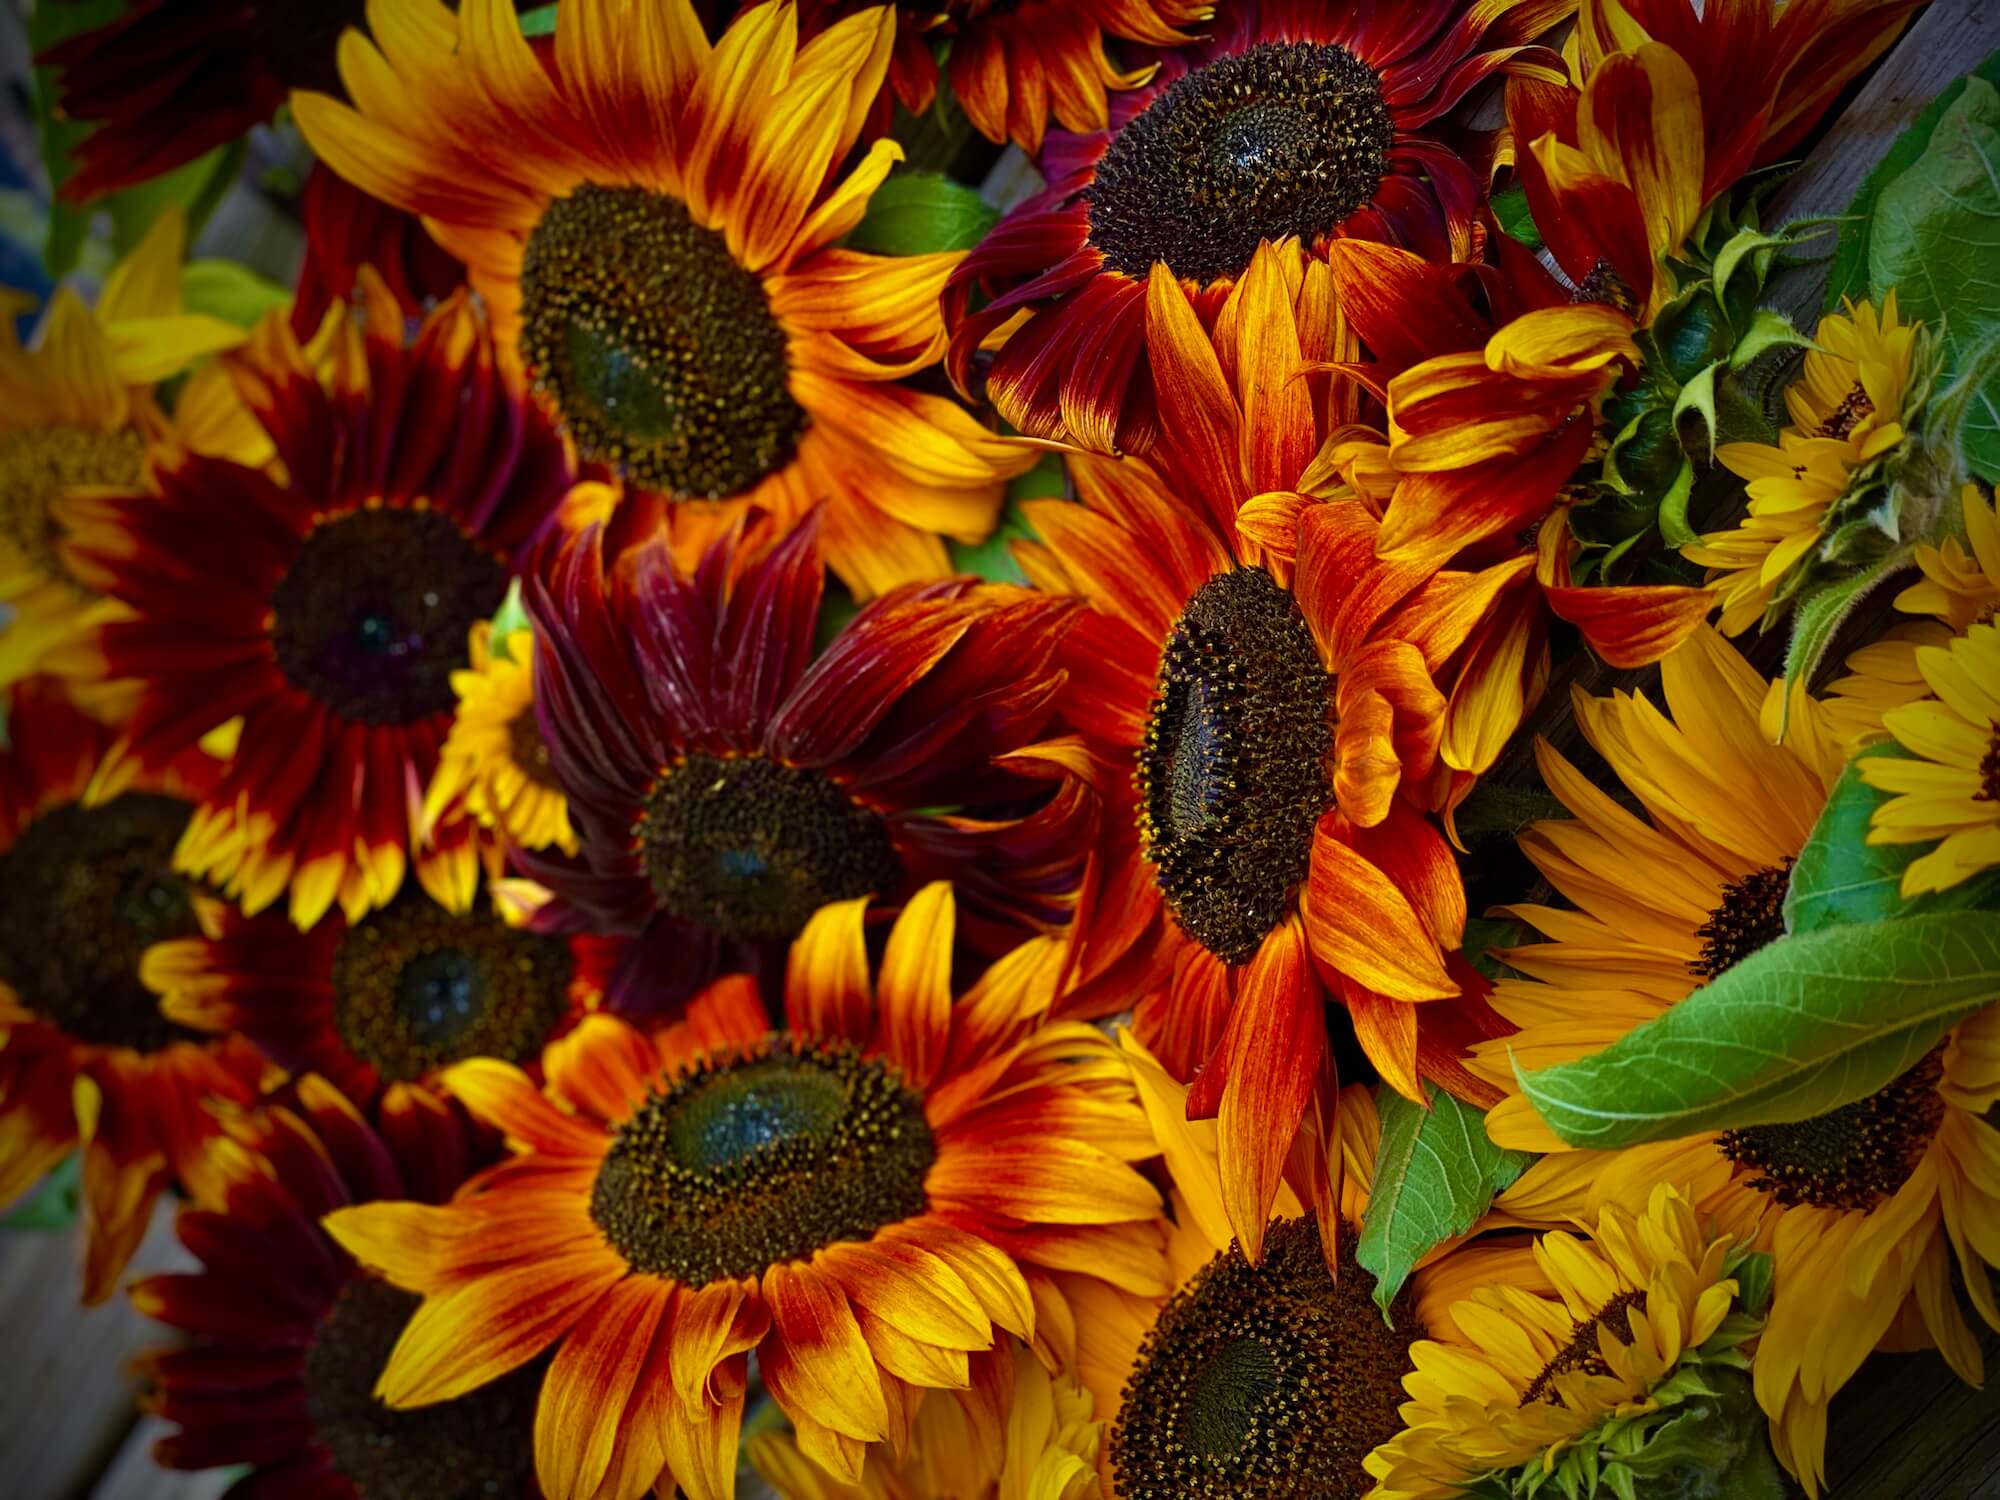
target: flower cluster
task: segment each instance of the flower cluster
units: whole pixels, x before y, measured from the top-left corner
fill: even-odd
[[[1763,222],[1835,100],[1900,39],[1916,0],[744,0],[375,0],[299,10],[267,0],[134,0],[36,24],[51,178],[44,298],[6,293],[0,352],[0,1206],[77,1184],[86,1304],[120,1293],[177,1336],[139,1362],[167,1467],[239,1467],[234,1496],[529,1500],[1297,1500],[1819,1494],[1831,1402],[1876,1350],[1927,1348],[1976,1383],[2000,1250],[2000,521],[2000,304],[1959,223],[2000,217],[2000,98],[1989,63],[1926,110],[1840,221]],[[304,247],[275,267],[210,212],[291,206]],[[193,1269],[138,1275],[137,1247],[167,1202]]]

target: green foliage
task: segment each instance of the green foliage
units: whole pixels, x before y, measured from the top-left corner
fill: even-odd
[[[209,315],[248,329],[269,313],[288,306],[292,293],[234,261],[203,260],[188,263],[183,270],[182,289],[187,312]]]
[[[1433,1087],[1429,1109],[1421,1108],[1386,1087],[1377,1092],[1382,1126],[1371,1199],[1356,1248],[1357,1262],[1376,1277],[1375,1299],[1385,1314],[1412,1269],[1424,1255],[1444,1241],[1467,1231],[1486,1211],[1496,1193],[1515,1182],[1532,1158],[1494,1145],[1487,1136],[1482,1112]]]
[[[10,1212],[0,1218],[0,1229],[23,1230],[59,1230],[67,1227],[75,1220],[80,1204],[81,1152],[73,1152],[48,1173],[42,1182]]]
[[[1867,245],[1868,277],[1878,296],[1894,288],[1904,315],[1931,324],[1940,337],[1943,355],[1942,378],[1947,382],[1970,367],[2000,335],[2000,218],[2000,92],[1984,76],[1965,78],[1956,98],[1940,115],[1920,156],[1903,172],[1881,186]],[[1988,371],[1966,416],[1959,443],[1969,468],[1989,480],[2000,477],[2000,368]]]
[[[1066,478],[1060,455],[1050,452],[1034,467],[1008,483],[1006,504],[991,536],[974,545],[951,541],[947,543],[955,571],[971,574],[991,582],[1024,585],[1029,581],[1011,552],[1014,542],[1040,540],[1019,510],[1017,501],[1062,497],[1066,492]]]
[[[1541,250],[1544,242],[1530,212],[1525,186],[1518,181],[1491,199],[1491,206],[1504,233],[1532,249]]]
[[[1574,1147],[1609,1150],[1711,1130],[1810,1119],[1875,1092],[1912,1066],[1957,1022],[2000,994],[2000,925],[1984,912],[1932,912],[1897,920],[1830,926],[1789,935],[1750,955],[1704,987],[1595,1055],[1519,1076],[1525,1095],[1558,1136]]]
[[[976,191],[938,172],[905,168],[891,175],[873,195],[865,216],[845,240],[850,249],[882,254],[907,255],[970,249],[998,222],[999,211],[984,201]]]
[[[558,6],[552,3],[521,11],[519,16],[520,28],[523,35],[529,37],[552,36],[556,30]]]

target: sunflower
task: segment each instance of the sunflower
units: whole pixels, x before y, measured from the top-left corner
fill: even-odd
[[[819,913],[791,950],[784,1031],[773,1032],[748,980],[735,976],[707,989],[676,1025],[650,1038],[611,1015],[593,1015],[545,1053],[546,1095],[517,1069],[492,1060],[458,1064],[443,1081],[476,1117],[505,1132],[514,1157],[468,1184],[447,1207],[378,1203],[333,1214],[327,1227],[359,1259],[425,1300],[384,1370],[377,1392],[394,1407],[425,1405],[475,1390],[553,1348],[535,1425],[538,1469],[546,1491],[631,1500],[662,1474],[697,1500],[732,1495],[749,1351],[807,1458],[846,1484],[859,1484],[871,1445],[901,1435],[928,1392],[951,1392],[974,1420],[996,1421],[992,1395],[1012,1372],[995,1330],[1036,1338],[1035,1292],[1056,1270],[1082,1272],[1147,1296],[1165,1287],[1157,1193],[1129,1164],[1153,1151],[1130,1081],[1100,1032],[1049,1018],[1060,945],[1044,937],[1016,950],[955,1002],[950,989],[954,899],[944,884],[926,887],[896,920],[872,983],[860,898]]]
[[[794,7],[774,1],[745,11],[712,49],[686,0],[579,0],[560,13],[552,51],[530,47],[507,0],[466,0],[455,14],[434,0],[416,0],[377,17],[374,42],[353,35],[340,54],[354,109],[318,92],[295,96],[294,114],[320,156],[370,193],[422,217],[491,307],[496,329],[586,459],[602,461],[663,503],[665,524],[684,562],[748,513],[758,538],[781,534],[823,500],[828,562],[859,596],[950,571],[943,537],[977,542],[994,526],[1007,477],[1033,466],[1035,451],[991,434],[951,401],[898,382],[934,363],[944,348],[936,298],[959,253],[889,258],[839,248],[901,151],[881,140],[845,178],[838,174],[884,77],[895,30],[894,9],[877,6],[836,23],[800,47]]]
[[[509,629],[495,651],[490,620],[474,623],[469,636],[470,666],[450,675],[458,706],[424,802],[424,823],[429,829],[462,811],[509,844],[529,851],[554,847],[571,856],[579,851],[565,797],[537,723],[533,687],[533,636],[527,628]]]
[[[1379,1481],[1372,1500],[1445,1500],[1471,1493],[1534,1494],[1545,1482],[1570,1494],[1588,1476],[1592,1494],[1604,1470],[1624,1468],[1625,1493],[1632,1493],[1635,1470],[1655,1484],[1671,1480],[1675,1470],[1619,1463],[1640,1451],[1629,1445],[1704,1397],[1720,1398],[1713,1386],[1740,1384],[1750,1361],[1739,1349],[1760,1327],[1735,1273],[1746,1257],[1727,1236],[1705,1232],[1681,1190],[1661,1182],[1638,1215],[1614,1204],[1604,1207],[1588,1242],[1561,1231],[1541,1236],[1532,1250],[1549,1287],[1545,1294],[1507,1283],[1478,1287],[1452,1310],[1457,1339],[1419,1341],[1410,1351],[1416,1369],[1405,1378],[1404,1429],[1369,1455],[1364,1466]]]
[[[465,268],[433,240],[416,217],[373,198],[318,162],[308,172],[297,206],[306,242],[289,319],[292,331],[302,342],[311,340],[323,324],[327,310],[354,296],[357,272],[363,265],[374,268],[407,316],[417,319],[465,283]]]
[[[1457,866],[1427,810],[1447,699],[1434,679],[1518,568],[1436,574],[1379,561],[1376,520],[1359,499],[1307,496],[1321,435],[1339,421],[1348,392],[1289,374],[1320,358],[1330,278],[1317,264],[1290,290],[1282,250],[1262,249],[1222,309],[1213,342],[1170,274],[1154,271],[1149,340],[1167,422],[1157,470],[1143,460],[1073,459],[1070,471],[1081,502],[1035,501],[1023,509],[1042,542],[1019,549],[1024,568],[1047,591],[1080,595],[1089,605],[1058,657],[1069,677],[1064,709],[1098,757],[1092,778],[1110,810],[1075,919],[1077,985],[1101,998],[1073,1003],[1112,1012],[1138,1001],[1139,1033],[1181,1079],[1200,1071],[1196,1107],[1223,1117],[1222,1161],[1232,1220],[1254,1260],[1280,1165],[1310,1100],[1330,1082],[1324,1004],[1335,996],[1348,1007],[1361,1045],[1385,1079],[1413,1098],[1427,1099],[1419,1074],[1483,1098],[1487,1089],[1455,1062],[1465,1042],[1489,1034],[1477,974],[1455,957],[1467,913]],[[1144,948],[1154,961],[1135,975],[1121,960]]]
[[[400,1096],[412,1088],[438,1095],[434,1080],[441,1070],[468,1057],[491,1057],[528,1067],[594,1003],[597,970],[584,944],[513,927],[482,897],[467,911],[448,910],[412,884],[391,902],[351,924],[336,911],[305,933],[276,913],[225,916],[216,933],[157,945],[146,954],[140,977],[162,996],[162,1013],[174,1024],[213,1034],[240,1033],[288,1071],[321,1075],[359,1103],[400,1115],[420,1106]]]
[[[1860,762],[1860,775],[1870,786],[1896,794],[1873,813],[1869,844],[1901,844],[1938,841],[1937,847],[1910,863],[1902,876],[1901,891],[1905,898],[1948,889],[2000,863],[2000,626],[1979,623],[1947,647],[1921,646],[1915,650],[1917,665],[1932,696],[1891,709],[1882,716],[1885,729],[1915,758],[1871,757]]]
[[[1287,256],[1302,265],[1335,237],[1360,236],[1409,245],[1439,259],[1472,259],[1482,240],[1483,171],[1459,156],[1435,124],[1479,82],[1500,71],[1560,78],[1557,55],[1526,44],[1573,12],[1576,0],[1500,0],[1477,7],[1372,3],[1329,6],[1290,0],[1238,0],[1199,44],[1163,54],[1152,79],[1113,100],[1106,128],[1050,137],[1040,163],[1049,189],[1011,213],[953,273],[945,292],[949,373],[963,392],[981,383],[1002,418],[1033,437],[1064,437],[1100,452],[1146,452],[1158,437],[1160,418],[1144,340],[1145,283],[1160,261],[1206,308],[1218,304],[1264,242],[1290,241]]]
[[[1187,1091],[1127,1032],[1119,1040],[1170,1178],[1173,1225],[1168,1242],[1169,1288],[1151,1295],[1069,1274],[1057,1279],[1077,1319],[1077,1371],[1109,1433],[1099,1464],[1104,1494],[1112,1500],[1175,1500],[1278,1496],[1307,1500],[1357,1500],[1369,1486],[1362,1460],[1400,1428],[1397,1409],[1412,1347],[1473,1284],[1515,1273],[1492,1257],[1430,1259],[1385,1309],[1375,1304],[1373,1280],[1354,1262],[1355,1229],[1366,1209],[1381,1130],[1372,1097],[1358,1084],[1344,1088],[1307,1155],[1330,1166],[1278,1188],[1260,1262],[1248,1259],[1231,1229],[1215,1122],[1189,1120]]]
[[[0,623],[0,688],[35,673],[65,678],[92,711],[113,717],[122,705],[93,678],[97,664],[87,642],[94,627],[119,613],[74,577],[60,555],[62,528],[54,515],[60,497],[76,488],[132,488],[145,484],[147,444],[227,453],[233,436],[225,393],[212,373],[200,372],[188,381],[170,419],[151,389],[208,355],[241,343],[245,335],[233,325],[184,311],[180,285],[186,225],[178,206],[163,210],[137,248],[110,272],[93,313],[66,287],[53,297],[32,350],[19,345],[13,321],[23,299],[0,289]]]
[[[145,1409],[177,1428],[154,1443],[156,1462],[179,1471],[248,1465],[233,1492],[326,1500],[395,1496],[537,1500],[530,1433],[538,1372],[530,1368],[455,1401],[415,1412],[392,1411],[372,1396],[376,1377],[419,1300],[368,1275],[319,1226],[323,1214],[382,1197],[442,1202],[481,1160],[461,1123],[434,1102],[416,1134],[400,1134],[358,1109],[323,1080],[308,1075],[231,1126],[233,1136],[210,1146],[223,1187],[217,1203],[182,1209],[176,1228],[199,1270],[141,1278],[129,1293],[141,1313],[184,1334],[184,1342],[147,1352],[136,1361]]]
[[[219,770],[198,752],[176,758],[106,802],[86,806],[82,794],[113,744],[111,732],[72,706],[52,682],[35,677],[15,686],[6,704],[6,745],[0,752],[0,1044],[0,1205],[15,1200],[72,1150],[83,1149],[82,1200],[88,1231],[82,1295],[92,1304],[107,1298],[148,1225],[159,1194],[172,1183],[207,1199],[216,1187],[201,1150],[213,1129],[206,1102],[251,1099],[263,1067],[253,1048],[239,1039],[209,1040],[167,1022],[139,974],[156,945],[201,933],[220,920],[220,902],[169,867],[172,848]]]
[[[1565,52],[1569,77],[1539,75],[1510,79],[1507,102],[1509,131],[1520,148],[1518,167],[1529,207],[1553,257],[1576,286],[1649,324],[1675,292],[1661,261],[1676,254],[1710,205],[1757,167],[1785,159],[1841,90],[1890,46],[1918,0],[1818,0],[1780,5],[1758,0],[1698,7],[1681,0],[1584,0]]]
[[[945,42],[945,67],[955,99],[976,131],[997,144],[1012,141],[1031,156],[1039,151],[1050,115],[1071,133],[1102,131],[1109,125],[1108,92],[1140,87],[1154,75],[1157,63],[1121,72],[1106,55],[1106,40],[1133,42],[1156,48],[1175,47],[1194,40],[1185,28],[1211,19],[1215,6],[1208,0],[968,0],[898,0],[896,40],[884,95],[877,101],[870,127],[877,135],[888,128],[891,100],[917,116],[935,103],[940,64],[931,39]],[[809,0],[801,8],[801,29],[810,35],[829,18],[862,8],[852,0]]]
[[[1488,1134],[1506,1146],[1546,1152],[1495,1205],[1533,1220],[1591,1225],[1607,1202],[1637,1210],[1659,1181],[1683,1185],[1701,1218],[1775,1256],[1774,1301],[1755,1365],[1755,1387],[1781,1460],[1810,1487],[1820,1479],[1826,1403],[1903,1314],[1928,1332],[1960,1372],[1978,1371],[1978,1349],[1949,1292],[1953,1249],[1976,1306],[2000,1327],[1983,1262],[2000,1258],[1990,1184],[2000,1180],[2000,1136],[1981,1116],[2000,1096],[2000,1008],[1963,1022],[1952,1038],[1878,1093],[1813,1120],[1698,1135],[1611,1153],[1569,1150],[1541,1123],[1513,1081],[1514,1064],[1530,1071],[1596,1053],[1782,934],[1787,877],[1844,765],[1841,749],[1813,700],[1797,695],[1783,746],[1760,733],[1760,710],[1773,690],[1723,639],[1704,627],[1661,664],[1668,715],[1636,695],[1575,700],[1578,725],[1645,812],[1642,818],[1594,787],[1547,745],[1537,747],[1545,781],[1577,820],[1537,824],[1521,838],[1524,852],[1577,909],[1517,905],[1508,911],[1551,939],[1496,955],[1524,977],[1497,982],[1491,1004],[1523,1030],[1477,1049],[1470,1066],[1510,1094],[1488,1113]]]
[[[308,928],[337,901],[351,919],[390,900],[401,887],[420,816],[413,802],[435,769],[454,703],[449,674],[465,666],[468,629],[490,615],[571,481],[560,438],[500,368],[483,324],[464,293],[433,311],[406,349],[403,314],[380,281],[368,273],[361,316],[330,321],[328,358],[309,362],[278,312],[268,316],[230,371],[282,461],[277,472],[191,455],[155,464],[158,495],[71,496],[59,511],[71,534],[65,556],[81,580],[127,607],[98,637],[106,676],[140,684],[138,708],[98,792],[114,790],[131,770],[157,767],[238,716],[243,728],[222,779],[197,812],[177,850],[176,866],[220,884],[254,914],[288,891],[291,919]],[[469,840],[457,837],[416,853],[425,886],[454,906],[469,900],[477,869]]]
[[[1093,1419],[1092,1396],[1066,1372],[1050,1373],[1026,1348],[1016,1345],[1011,1358],[1011,1390],[1004,1429],[997,1433],[970,1419],[959,1403],[927,1399],[917,1411],[905,1455],[871,1450],[859,1484],[845,1484],[808,1459],[792,1436],[773,1433],[753,1435],[746,1442],[753,1465],[785,1500],[1055,1500],[1099,1500],[1098,1461],[1103,1424]]]
[[[905,587],[869,603],[818,652],[812,646],[824,579],[813,521],[755,562],[725,539],[684,577],[659,539],[606,567],[595,529],[565,544],[548,580],[529,580],[539,726],[582,850],[578,861],[516,851],[516,866],[555,894],[537,925],[631,938],[609,986],[608,1003],[630,1013],[665,1014],[720,972],[743,970],[774,982],[789,943],[823,904],[872,894],[895,906],[932,879],[956,879],[972,944],[990,955],[1065,920],[1073,904],[1090,801],[1038,737],[1062,682],[1051,656],[1076,612],[1070,602],[964,581]]]
[[[1721,627],[1733,636],[1764,619],[1789,574],[1820,543],[1828,514],[1853,488],[1857,476],[1901,446],[1906,433],[1901,420],[1911,399],[1921,328],[1899,319],[1895,293],[1891,290],[1879,311],[1870,303],[1845,302],[1846,312],[1822,318],[1799,375],[1784,391],[1790,422],[1774,444],[1732,443],[1717,447],[1716,458],[1747,483],[1748,514],[1735,528],[1706,534],[1682,550],[1683,556],[1710,569],[1711,584],[1722,597]]]

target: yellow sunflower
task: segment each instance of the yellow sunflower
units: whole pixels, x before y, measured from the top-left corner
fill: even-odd
[[[1744,1259],[1729,1236],[1706,1233],[1682,1191],[1662,1182],[1638,1216],[1617,1204],[1603,1207],[1589,1242],[1561,1232],[1541,1236],[1531,1250],[1548,1286],[1545,1293],[1508,1282],[1477,1287],[1451,1310],[1456,1337],[1415,1343],[1402,1431],[1367,1457],[1366,1470],[1379,1481],[1370,1500],[1451,1500],[1485,1478],[1512,1493],[1530,1493],[1553,1474],[1567,1494],[1586,1475],[1623,1466],[1627,1476],[1669,1478],[1670,1465],[1644,1463],[1643,1442],[1660,1423],[1687,1410],[1690,1399],[1712,1395],[1719,1370],[1750,1368],[1741,1346],[1759,1330],[1755,1312],[1740,1308],[1737,1269]],[[1760,1306],[1769,1262],[1761,1257],[1749,1300]]]
[[[452,672],[449,682],[459,702],[425,800],[422,825],[429,831],[460,811],[469,813],[483,829],[501,835],[507,843],[529,851],[555,846],[566,854],[576,855],[579,846],[569,820],[567,802],[537,725],[532,677],[533,635],[528,628],[509,629],[495,651],[492,639],[493,621],[480,621],[469,631],[470,668]]]
[[[1893,290],[1878,311],[1872,303],[1847,301],[1846,312],[1822,318],[1800,374],[1784,393],[1790,421],[1775,444],[1729,443],[1715,450],[1722,464],[1747,482],[1748,514],[1732,529],[1708,533],[1682,550],[1685,558],[1708,567],[1722,602],[1721,628],[1732,636],[1763,620],[1788,574],[1820,542],[1825,517],[1854,485],[1857,474],[1900,446],[1906,433],[1902,420],[1914,379],[1920,327],[1900,320]]]
[[[1097,1500],[1097,1464],[1103,1425],[1094,1419],[1091,1395],[1066,1372],[1051,1373],[1023,1347],[1015,1345],[1011,1363],[1012,1394],[1004,1428],[997,1430],[974,1421],[957,1401],[926,1400],[915,1415],[907,1451],[899,1455],[872,1450],[859,1484],[844,1483],[807,1458],[790,1434],[766,1433],[750,1437],[746,1443],[753,1465],[785,1500]]]
[[[93,681],[100,663],[88,644],[92,630],[119,610],[74,578],[59,555],[62,528],[51,512],[63,495],[77,489],[138,487],[144,480],[149,443],[173,444],[208,453],[226,452],[235,436],[235,405],[219,372],[211,367],[185,386],[171,421],[154,399],[151,388],[207,355],[243,342],[244,332],[231,324],[184,311],[180,284],[185,225],[178,207],[164,210],[137,248],[110,272],[93,312],[68,287],[56,291],[31,349],[18,343],[13,318],[32,302],[0,288],[0,688],[37,672],[65,680],[86,708],[115,715],[119,697]]]
[[[878,140],[848,176],[839,175],[885,77],[896,30],[893,6],[857,11],[799,45],[795,7],[775,0],[744,10],[712,47],[689,0],[576,0],[562,9],[551,48],[525,39],[511,0],[468,0],[455,11],[436,0],[370,6],[370,37],[350,30],[337,54],[350,105],[318,92],[293,95],[296,118],[314,147],[336,170],[379,198],[422,216],[488,303],[495,327],[585,457],[611,465],[660,515],[684,562],[749,512],[755,533],[780,534],[821,501],[828,562],[859,596],[950,570],[943,537],[976,542],[993,528],[1007,478],[1035,462],[1033,450],[990,433],[952,402],[900,382],[936,362],[944,347],[938,297],[960,253],[886,257],[840,248],[901,151]]]
[[[1948,646],[1917,646],[1915,661],[1932,696],[1891,709],[1882,716],[1885,727],[1913,758],[1881,756],[1860,761],[1860,774],[1870,786],[1896,794],[1873,813],[1869,844],[1905,844],[1938,840],[1937,848],[1913,861],[1904,871],[1900,892],[1906,897],[1945,890],[2000,863],[2000,624],[1978,624]]]
[[[1812,1489],[1821,1481],[1826,1402],[1901,1319],[1927,1331],[1959,1372],[1977,1379],[1980,1351],[1950,1292],[1953,1250],[1976,1306],[2000,1328],[1984,1265],[2000,1258],[2000,1137],[1982,1116],[2000,1097],[2000,1007],[1963,1022],[1946,1042],[1881,1091],[1814,1120],[1702,1134],[1613,1153],[1568,1150],[1519,1094],[1513,1067],[1531,1071],[1596,1053],[1782,934],[1787,875],[1844,763],[1820,706],[1798,694],[1785,744],[1775,746],[1760,729],[1760,708],[1774,690],[1725,642],[1705,628],[1662,662],[1668,717],[1638,695],[1576,700],[1579,726],[1643,809],[1642,817],[1598,789],[1545,744],[1537,748],[1545,781],[1577,818],[1534,825],[1521,847],[1574,908],[1522,905],[1509,910],[1550,939],[1498,955],[1522,976],[1497,982],[1491,1004],[1522,1031],[1478,1048],[1470,1066],[1509,1094],[1488,1113],[1488,1134],[1505,1146],[1547,1152],[1495,1204],[1527,1220],[1594,1225],[1605,1204],[1644,1205],[1657,1182],[1684,1184],[1701,1219],[1774,1255],[1774,1300],[1754,1373],[1779,1458]]]

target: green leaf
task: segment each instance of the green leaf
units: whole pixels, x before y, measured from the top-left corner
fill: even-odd
[[[1544,242],[1530,212],[1525,186],[1517,182],[1506,190],[1492,197],[1491,206],[1504,233],[1532,249],[1541,250]]]
[[[877,189],[862,221],[845,240],[849,248],[878,254],[909,255],[970,248],[977,244],[999,219],[999,211],[984,201],[975,190],[937,172],[905,169],[894,174]]]
[[[1782,313],[1770,308],[1759,308],[1753,317],[1750,327],[1739,340],[1728,357],[1731,370],[1739,370],[1757,358],[1774,349],[1787,347],[1812,348],[1812,340],[1802,332]]]
[[[81,1152],[73,1152],[52,1169],[39,1185],[10,1212],[0,1219],[0,1229],[55,1230],[68,1227],[75,1219],[79,1207]]]
[[[1894,921],[1829,927],[1783,938],[1752,954],[1704,987],[1595,1055],[1520,1076],[1522,1088],[1545,1122],[1574,1148],[1613,1149],[1710,1130],[1811,1119],[1877,1091],[1916,1063],[1959,1019],[2000,996],[2000,924],[1982,912],[1929,913]]]
[[[1678,548],[1694,544],[1699,538],[1692,526],[1689,514],[1689,504],[1693,489],[1694,470],[1691,460],[1684,460],[1681,470],[1661,502],[1657,522],[1662,540],[1669,546]]]
[[[1717,423],[1715,400],[1716,372],[1721,365],[1720,361],[1705,367],[1687,381],[1675,402],[1672,411],[1675,428],[1679,429],[1681,416],[1692,410],[1700,419],[1707,439],[1708,460],[1713,463]]]
[[[529,37],[552,36],[556,30],[558,6],[552,3],[522,11],[519,16],[520,29],[523,35]]]
[[[1040,540],[1015,503],[1026,499],[1061,498],[1066,492],[1066,479],[1060,455],[1050,452],[1031,469],[1011,480],[1007,487],[1007,501],[995,530],[987,539],[974,545],[949,540],[947,545],[955,571],[972,574],[988,581],[1025,586],[1029,581],[1011,552],[1014,542]]]
[[[1943,112],[1919,160],[1882,190],[1873,217],[1868,259],[1870,283],[1879,295],[1895,288],[1903,316],[1928,323],[1941,335],[1946,378],[1963,371],[1970,355],[2000,332],[2000,280],[1992,269],[2000,263],[2000,91],[1984,78],[1968,77],[1957,100]],[[2000,370],[1985,377],[1963,428],[1963,450],[1970,468],[1990,480],[2000,475]]]
[[[183,296],[187,311],[212,316],[248,329],[268,313],[286,306],[291,298],[291,292],[233,261],[206,260],[187,263],[183,272]]]
[[[489,628],[489,638],[496,651],[508,637],[521,631],[533,630],[533,623],[525,608],[520,578],[510,581],[504,598],[492,617]]]
[[[2000,894],[2000,877],[1966,881],[1948,891],[1911,899],[1900,896],[1903,871],[1931,846],[1922,843],[1871,845],[1866,841],[1872,815],[1890,795],[1869,786],[1861,777],[1860,761],[1880,757],[1906,758],[1898,745],[1870,746],[1847,766],[1792,868],[1785,904],[1785,922],[1789,933],[1813,932],[1827,927],[1883,921],[1924,911],[1957,910],[1991,905]]]
[[[1784,675],[1788,688],[1781,729],[1789,726],[1790,685],[1810,682],[1841,627],[1866,595],[1883,579],[1907,563],[1906,549],[1900,548],[1844,578],[1823,586],[1797,602],[1786,658]]]
[[[34,6],[26,21],[29,54],[37,55],[61,42],[117,19],[125,11],[123,0],[47,0]],[[59,190],[73,173],[71,154],[91,132],[91,124],[56,118],[54,69],[36,68],[33,83],[36,124],[43,158],[53,189]],[[57,280],[75,267],[89,232],[90,213],[64,202],[58,195],[50,206],[48,236],[43,248],[44,265],[51,277]]]
[[[1378,1092],[1382,1131],[1375,1168],[1373,1193],[1356,1248],[1357,1262],[1376,1277],[1375,1300],[1386,1314],[1414,1265],[1437,1244],[1467,1231],[1484,1214],[1496,1193],[1515,1182],[1532,1159],[1528,1154],[1502,1149],[1487,1139],[1482,1112],[1433,1087],[1428,1111],[1385,1087]]]
[[[1911,126],[1900,135],[1864,181],[1845,215],[1823,306],[1828,312],[1837,309],[1844,299],[1869,295],[1868,268],[1875,207],[1884,189],[1905,172],[1923,155],[1942,115],[1964,93],[1965,78],[1956,79],[1928,104]],[[2000,52],[1994,53],[1969,75],[2000,85]]]

